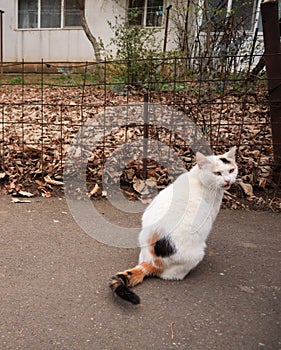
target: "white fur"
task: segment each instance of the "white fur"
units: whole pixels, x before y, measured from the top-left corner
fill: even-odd
[[[206,240],[211,230],[220,208],[222,200],[224,189],[235,182],[237,174],[237,167],[235,163],[235,151],[235,147],[223,155],[219,156],[214,155],[206,157],[200,153],[196,153],[197,164],[189,171],[179,176],[176,181],[158,194],[144,212],[142,220],[142,229],[139,236],[139,243],[141,247],[139,262],[147,262],[154,264],[154,257],[151,253],[151,238],[156,232],[159,238],[168,237],[176,248],[176,253],[168,257],[163,258],[164,270],[159,276],[164,279],[182,279],[203,259],[206,245]],[[224,163],[218,158],[223,157],[232,163]],[[230,168],[232,172],[229,173]]]

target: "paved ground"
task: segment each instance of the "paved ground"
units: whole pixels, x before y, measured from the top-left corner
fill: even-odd
[[[102,349],[157,349],[228,350],[281,349],[280,310],[280,259],[281,253],[280,238],[281,214],[257,212],[221,211],[209,242],[206,257],[199,267],[183,282],[170,282],[157,279],[148,279],[135,289],[141,298],[142,304],[136,307],[113,298],[108,287],[109,277],[119,270],[132,266],[137,262],[138,250],[114,248],[99,243],[84,233],[77,225],[70,214],[64,200],[54,199],[32,199],[32,203],[20,204],[11,203],[11,197],[0,197],[1,232],[0,237],[0,293],[1,307],[0,330],[0,350],[12,349],[40,350],[55,349],[75,350]]]

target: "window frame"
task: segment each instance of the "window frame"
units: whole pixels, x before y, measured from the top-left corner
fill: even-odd
[[[17,30],[22,31],[36,31],[41,30],[39,31],[54,30],[63,30],[72,29],[77,30],[81,29],[82,31],[82,24],[75,26],[66,26],[65,23],[65,19],[66,17],[64,12],[65,8],[65,2],[68,0],[59,0],[60,2],[60,11],[61,9],[60,18],[60,26],[58,27],[51,27],[45,28],[47,27],[41,27],[41,15],[42,17],[41,10],[41,0],[37,0],[37,7],[38,5],[37,14],[37,27],[35,28],[28,27],[22,28],[19,27],[19,0],[16,0],[16,10],[17,26]]]
[[[252,8],[252,12],[251,15],[252,19],[252,23],[251,28],[246,30],[246,32],[251,33],[255,33],[256,29],[258,29],[258,33],[262,33],[262,29],[259,26],[261,13],[260,11],[260,7],[262,0],[256,0],[256,9]],[[204,0],[199,0],[199,7],[200,9],[198,14],[199,18],[199,28],[201,28],[203,21],[204,15],[203,10],[203,6]],[[226,8],[226,12],[225,19],[227,19],[231,13],[232,9],[232,4],[233,0],[227,0]]]
[[[164,27],[164,18],[165,0],[161,0],[163,1],[163,5],[161,25],[157,26],[147,26],[147,22],[148,6],[148,1],[150,0],[144,0],[144,6],[142,10],[142,22],[141,24],[128,24],[131,26],[137,26],[147,28],[156,29],[160,29]],[[126,7],[126,21],[129,23],[128,18],[129,4],[129,0],[127,0]]]

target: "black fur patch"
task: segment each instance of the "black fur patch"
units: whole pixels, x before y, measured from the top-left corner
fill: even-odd
[[[123,282],[123,284],[127,286],[128,284],[128,280],[127,276],[126,276],[123,274],[117,274],[117,278],[118,276]]]
[[[227,159],[223,157],[219,159],[221,160],[221,161],[226,164],[230,164],[232,162]]]
[[[176,252],[176,248],[175,247],[167,237],[165,237],[157,241],[156,242],[154,248],[155,253],[157,256],[164,257],[168,257],[172,255]]]
[[[140,304],[140,298],[133,292],[127,287],[124,285],[122,284],[118,286],[117,287],[114,292],[121,298],[125,300],[130,302],[135,305]]]

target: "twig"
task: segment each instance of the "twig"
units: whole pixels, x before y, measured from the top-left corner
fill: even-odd
[[[59,181],[51,179],[49,175],[48,175],[44,177],[44,179],[47,184],[60,186],[64,184],[63,183],[62,181]]]
[[[174,333],[173,328],[174,322],[171,322],[170,325],[171,335],[171,339],[174,339]]]

